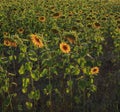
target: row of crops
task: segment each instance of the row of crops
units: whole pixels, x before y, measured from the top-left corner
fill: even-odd
[[[116,0],[116,2],[103,1],[77,0],[2,0],[0,3],[0,110],[3,112],[120,112],[120,71],[119,67],[120,63],[119,61],[120,57],[120,3]]]

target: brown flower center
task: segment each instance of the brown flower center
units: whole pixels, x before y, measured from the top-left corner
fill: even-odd
[[[40,41],[36,36],[35,40],[38,42],[40,42]]]
[[[65,50],[67,50],[68,49],[66,45],[64,45],[63,48]]]

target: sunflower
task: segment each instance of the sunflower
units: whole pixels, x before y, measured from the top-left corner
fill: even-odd
[[[73,31],[77,31],[79,29],[75,26],[73,26],[72,29]]]
[[[56,29],[54,28],[50,30],[55,34],[58,34],[60,32]]]
[[[68,15],[70,17],[74,15],[74,14],[71,10]]]
[[[79,14],[82,14],[84,12],[81,10],[80,9]]]
[[[70,51],[70,47],[67,43],[63,42],[61,43],[60,44],[60,48],[63,53],[69,53]]]
[[[11,41],[8,39],[4,39],[4,45],[6,46],[17,47],[17,46],[16,42]]]
[[[92,26],[90,23],[88,24],[87,25],[88,28],[92,28]]]
[[[42,48],[44,45],[42,41],[37,35],[33,34],[31,35],[31,39],[34,45],[40,48]]]
[[[24,30],[23,28],[20,28],[17,30],[19,34],[23,34]]]
[[[65,38],[72,44],[75,43],[75,36],[70,34],[66,35],[65,34]]]
[[[7,32],[3,32],[4,37],[5,36],[8,36],[10,34]]]
[[[99,72],[99,68],[98,67],[94,67],[90,69],[92,70],[89,72],[93,75],[100,73]]]
[[[37,19],[41,22],[45,22],[46,20],[47,19],[43,16],[42,16]]]
[[[106,17],[102,17],[101,19],[102,21],[106,21],[108,19]]]
[[[100,23],[96,22],[93,24],[93,26],[94,28],[99,29],[101,27]]]
[[[53,14],[53,18],[55,18],[56,19],[61,17],[62,13],[60,12],[55,13]]]

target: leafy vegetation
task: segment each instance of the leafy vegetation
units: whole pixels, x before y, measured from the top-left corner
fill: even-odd
[[[118,1],[114,2],[104,1],[64,0],[16,0],[4,0],[0,2],[0,109],[4,112],[52,112],[120,112],[120,71],[119,67],[120,63],[120,15],[120,5]]]

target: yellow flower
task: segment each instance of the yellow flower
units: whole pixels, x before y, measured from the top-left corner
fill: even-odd
[[[37,35],[33,34],[31,35],[31,39],[34,45],[40,48],[42,48],[44,45],[42,41]]]
[[[60,44],[60,48],[63,53],[69,53],[70,51],[70,47],[67,43],[63,42],[61,43]]]
[[[43,16],[42,16],[37,19],[41,22],[45,22],[46,20],[47,19]]]
[[[92,70],[89,72],[93,75],[100,73],[99,72],[99,68],[98,67],[94,67],[90,69]]]
[[[11,41],[8,39],[4,39],[4,45],[6,46],[17,47],[17,46],[16,42]]]

